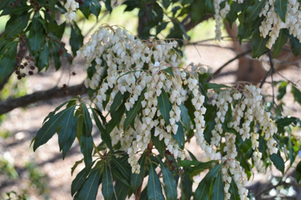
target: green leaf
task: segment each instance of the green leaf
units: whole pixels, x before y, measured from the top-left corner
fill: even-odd
[[[26,12],[30,10],[31,8],[30,6],[22,4],[20,4],[18,5],[13,7],[9,7],[11,6],[5,8],[1,14],[1,16],[10,14],[21,15],[21,14]],[[1,8],[0,10],[2,10]]]
[[[283,98],[283,97],[286,93],[286,89],[288,82],[282,81],[278,89],[277,98],[277,100],[279,100]]]
[[[190,179],[188,174],[183,174],[181,177],[181,196],[180,200],[190,200],[192,195],[192,185],[193,183],[191,179]]]
[[[246,22],[250,22],[256,19],[259,15],[262,9],[265,5],[266,0],[263,0],[259,1],[252,1],[255,2],[252,6],[248,7],[248,9],[246,11]]]
[[[169,1],[171,0],[162,0],[162,3],[165,9],[166,7],[166,10],[169,6],[171,2]]]
[[[296,169],[296,179],[298,183],[299,183],[299,182],[301,179],[301,161],[300,161],[297,166]]]
[[[84,128],[83,132],[85,136],[89,137],[91,136],[92,128],[93,125],[92,122],[90,115],[90,114],[84,101],[80,102],[82,103],[82,105],[84,113]]]
[[[231,195],[231,200],[240,200],[240,195],[239,195],[237,186],[233,178],[232,177],[232,182],[231,180],[229,191]]]
[[[286,0],[275,0],[274,5],[275,12],[277,13],[283,22],[285,22],[285,18],[286,14],[288,1]]]
[[[213,186],[212,197],[211,199],[214,200],[224,200],[224,184],[222,178],[222,174],[220,170],[216,178]]]
[[[105,0],[105,5],[108,11],[111,13],[113,9],[112,8],[111,4],[111,0]]]
[[[195,166],[188,169],[187,172],[192,180],[193,178],[193,177],[199,174],[210,167],[212,162],[215,162],[215,160],[210,160],[212,161],[205,162],[205,163],[197,161],[200,163],[196,164],[195,165]]]
[[[164,189],[167,199],[168,200],[176,200],[177,198],[177,185],[174,178],[172,173],[168,168],[161,160],[162,159],[158,159],[160,164],[162,173],[163,175]]]
[[[65,116],[71,108],[66,108],[68,109],[63,110],[50,118],[39,130],[35,138],[34,145],[33,144],[34,151],[40,146],[46,143],[54,134],[57,130]]]
[[[173,134],[172,132],[172,137],[178,142],[179,146],[179,147],[183,149],[184,145],[184,140],[185,140],[184,136],[184,132],[183,127],[181,123],[182,122],[177,122],[176,124],[178,125],[178,129],[176,134]]]
[[[162,190],[160,181],[156,171],[155,170],[151,160],[149,160],[149,167],[150,169],[149,174],[149,178],[147,188],[148,198],[151,200],[164,200],[164,197],[162,193]]]
[[[291,49],[293,53],[296,57],[300,54],[301,48],[300,42],[298,38],[297,38],[292,35],[288,36],[290,37],[290,43]]]
[[[115,187],[115,188],[117,199],[115,197],[115,200],[124,200],[126,199],[129,188],[129,186],[125,184],[121,181],[120,180],[116,180]]]
[[[270,158],[271,158],[271,160],[277,169],[283,173],[284,173],[284,168],[285,168],[283,159],[282,158],[279,152],[279,150],[277,154],[272,154]]]
[[[44,44],[43,47],[39,53],[37,64],[37,69],[38,67],[39,73],[43,68],[47,67],[45,68],[47,69],[49,65],[49,59],[50,59],[49,57],[50,53],[49,48],[47,44]]]
[[[286,44],[288,39],[289,35],[288,29],[281,29],[279,33],[279,35],[275,42],[273,46],[273,58],[276,58],[281,51],[283,46]]]
[[[76,56],[76,53],[79,48],[83,46],[83,40],[84,38],[82,34],[80,29],[76,23],[74,22],[71,26],[71,34],[70,38],[69,43],[70,44],[73,55],[74,56]]]
[[[183,103],[178,107],[180,107],[181,113],[181,119],[185,128],[187,131],[188,133],[191,129],[190,122],[190,117],[188,113],[188,111],[185,105]]]
[[[29,13],[25,13],[21,15],[12,15],[8,21],[5,28],[5,37],[7,38],[11,38],[22,32],[27,26],[30,15]]]
[[[112,179],[111,174],[108,163],[106,163],[105,166],[102,178],[102,193],[105,200],[109,200],[113,198],[114,191]]]
[[[89,200],[96,199],[96,197],[98,190],[99,180],[101,173],[101,169],[100,167],[96,167],[96,169],[93,169],[91,173],[83,185],[79,193],[79,194],[78,198],[81,200]]]
[[[165,146],[164,141],[165,140],[159,140],[159,137],[155,137],[153,133],[152,135],[152,140],[153,144],[156,148],[161,156],[164,157],[164,153],[165,149],[164,144]]]
[[[90,4],[91,6],[90,10],[92,14],[94,14],[96,17],[96,19],[99,15],[101,11],[101,5],[98,0],[91,0]]]
[[[142,105],[141,104],[141,103],[144,98],[144,94],[145,90],[144,90],[139,97],[138,101],[136,102],[135,103],[133,107],[127,112],[126,113],[126,117],[124,121],[123,128],[125,131],[127,127],[127,126],[133,123],[134,120],[137,115],[138,111],[140,110]]]
[[[90,136],[88,137],[83,134],[82,134],[80,139],[80,143],[81,151],[84,157],[85,166],[88,167],[90,167],[92,164],[92,159],[93,143],[93,138]]]
[[[226,18],[228,21],[231,28],[232,28],[233,21],[234,22],[235,22],[238,16],[238,14],[241,10],[241,9],[240,5],[236,2],[233,2],[230,6],[230,11],[227,13]]]
[[[117,158],[113,157],[112,160],[112,161],[118,170],[119,171],[123,174],[122,175],[127,179],[125,180],[129,180],[131,175],[130,170],[130,168],[128,162],[123,163],[122,160],[122,158]],[[126,159],[125,159],[126,161],[128,160]]]
[[[40,52],[40,50],[42,46],[45,41],[45,38],[46,34],[44,34],[44,29],[42,24],[40,23],[39,18],[41,18],[42,17],[38,14],[37,14],[33,17],[32,22],[32,23],[28,37],[29,45],[30,50],[32,55],[36,55],[39,50]]]
[[[292,117],[283,117],[285,118],[281,118],[276,121],[276,123],[278,127],[281,126],[288,126],[292,124],[292,123],[296,123],[298,120],[298,118]]]
[[[62,104],[55,108],[55,110],[51,112],[44,118],[43,123],[45,123],[45,121],[46,121],[51,118],[51,117],[55,115],[55,113],[59,110],[65,105],[71,101],[67,101],[63,103]]]
[[[0,59],[0,85],[6,77],[7,76],[12,72],[15,66],[16,62],[16,58],[17,44],[19,43],[15,42],[11,42],[8,46],[8,48],[7,50],[3,50],[5,51]]]
[[[78,167],[79,164],[81,164],[83,162],[84,159],[82,158],[81,160],[75,162],[75,164],[71,167],[71,174],[73,176],[73,174],[76,168]],[[87,168],[86,168],[87,169]],[[90,168],[89,169],[90,169]],[[88,170],[87,171],[88,171]]]
[[[71,187],[71,195],[73,196],[76,192],[80,190],[81,186],[82,187],[86,180],[87,175],[88,177],[89,172],[90,171],[85,168],[80,171],[72,182]]]
[[[172,106],[169,100],[167,93],[166,94],[165,90],[160,90],[162,91],[160,96],[158,98],[158,104],[160,112],[162,116],[165,121],[166,124],[169,124],[169,120],[170,116],[169,113],[172,107]]]
[[[133,173],[131,175],[131,187],[133,192],[136,193],[137,191],[137,190],[142,182],[143,177],[144,173],[145,160],[146,156],[146,152],[144,152],[140,158],[138,162],[140,166],[140,170],[139,174]]]
[[[107,129],[107,133],[110,134],[113,129],[118,125],[120,124],[121,119],[123,116],[125,111],[125,107],[123,103],[118,109],[118,110],[112,113],[111,114],[111,119],[108,124]]]
[[[96,124],[99,130],[101,135],[101,139],[105,142],[108,148],[112,151],[113,151],[112,146],[110,134],[109,136],[104,128],[103,128],[101,123],[96,112],[96,109],[91,109],[92,111],[93,117]]]
[[[169,74],[173,77],[174,77],[173,68],[174,67],[169,67],[163,70],[161,70]]]
[[[61,150],[68,140],[71,135],[73,130],[72,129],[74,121],[74,111],[76,106],[71,106],[73,107],[70,107],[62,120],[60,127],[60,129],[58,133],[58,141],[60,149]]]
[[[198,23],[201,19],[203,16],[205,8],[205,1],[194,1],[192,6],[191,7],[191,18],[194,23]]]
[[[49,40],[48,43],[49,48],[51,51],[52,55],[52,59],[53,59],[56,70],[58,70],[61,66],[60,55],[59,50],[60,52],[61,47],[53,41],[51,40]]]
[[[229,88],[231,87],[223,84],[209,83],[207,83],[205,87],[206,90],[211,89],[217,90],[221,90],[223,88]]]
[[[73,125],[72,130],[70,136],[67,141],[65,145],[64,145],[62,149],[62,153],[63,159],[64,159],[67,152],[68,152],[72,145],[76,137],[78,123],[79,117],[77,117],[74,122]]]
[[[257,58],[264,54],[265,53],[267,53],[269,49],[266,46],[266,44],[269,39],[269,37],[264,38],[260,36],[260,33],[258,29],[257,28],[254,32],[251,43],[252,51],[252,56],[253,58]],[[263,0],[260,2],[264,2]]]
[[[202,199],[206,200],[209,199],[211,186],[213,182],[213,180],[211,180],[207,182],[205,181],[205,177],[199,184],[195,192],[194,197],[195,200],[204,200]]]
[[[288,147],[289,153],[290,165],[291,167],[294,162],[296,157],[296,156],[293,145],[291,140],[288,140]]]
[[[158,35],[162,30],[166,29],[167,25],[169,22],[159,22],[159,24],[156,28],[156,35]]]
[[[206,183],[207,182],[213,181],[211,180],[214,179],[220,170],[220,169],[222,165],[223,164],[219,164],[217,165],[208,172],[204,179],[205,179]]]
[[[112,105],[110,107],[110,113],[112,113],[116,111],[120,106],[121,105],[122,105],[124,97],[124,95],[122,95],[120,91],[115,95]]]
[[[294,96],[295,101],[297,101],[301,106],[301,94],[300,90],[299,90],[294,86],[292,84],[292,93]]]

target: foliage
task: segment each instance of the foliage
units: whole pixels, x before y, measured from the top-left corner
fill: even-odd
[[[76,12],[80,12],[87,20],[91,14],[98,17],[103,9],[112,12],[113,8],[110,0],[61,1],[16,1],[8,0],[0,2],[1,16],[9,15],[10,17],[0,38],[0,84],[14,72],[18,74],[22,68],[25,56],[19,56],[19,51],[30,51],[27,60],[32,60],[39,71],[48,69],[51,59],[57,71],[61,66],[61,58],[65,58],[72,64],[73,57],[79,55],[85,57],[86,61],[84,68],[87,72],[85,84],[89,91],[89,100],[78,96],[60,105],[46,117],[33,142],[34,151],[57,133],[59,148],[64,159],[75,140],[79,143],[83,159],[75,163],[72,172],[83,161],[84,167],[75,177],[71,186],[71,192],[74,199],[95,199],[98,192],[98,186],[102,185],[102,194],[105,199],[125,199],[133,194],[139,199],[192,199],[246,199],[248,195],[246,184],[250,178],[254,169],[264,173],[272,164],[284,174],[286,161],[293,165],[298,153],[299,140],[290,133],[290,125],[300,126],[300,119],[294,117],[282,116],[280,108],[276,108],[273,116],[269,111],[273,111],[269,106],[265,112],[259,88],[249,85],[239,88],[206,82],[212,75],[209,70],[200,65],[190,64],[189,69],[181,66],[181,53],[180,48],[184,39],[188,39],[187,30],[192,26],[214,16],[216,23],[217,40],[221,37],[220,32],[221,22],[223,17],[231,23],[239,20],[238,40],[251,40],[252,57],[259,57],[272,49],[276,57],[289,37],[292,51],[297,56],[300,52],[300,36],[296,30],[298,23],[293,23],[292,19],[296,12],[291,5],[300,4],[296,1],[276,0],[272,6],[269,1],[228,1],[208,0],[204,1],[190,0],[135,1],[127,0],[122,3],[127,6],[125,11],[139,10],[138,17],[147,19],[139,39],[121,28],[105,25],[100,27],[92,36],[89,42],[83,46],[84,38],[76,20]],[[209,159],[209,162],[200,162],[191,151],[186,155],[185,148],[193,137]],[[193,177],[206,170],[209,170],[196,189],[192,190]],[[67,28],[71,29],[69,42],[72,54],[68,52],[62,39]],[[288,82],[280,82],[277,98],[280,102],[286,92]],[[166,29],[168,25],[173,25],[165,41],[158,40],[160,32]],[[292,93],[296,101],[301,105],[301,92],[292,84]],[[99,144],[95,144],[93,136],[93,122],[103,141]],[[57,13],[65,15],[66,20],[59,21],[56,17]],[[299,163],[296,173],[299,182],[301,172]],[[37,172],[32,171],[32,177],[35,182]],[[147,186],[143,188],[143,181],[148,177]],[[269,15],[275,16],[275,22],[271,22]],[[181,39],[176,42],[170,39]]]

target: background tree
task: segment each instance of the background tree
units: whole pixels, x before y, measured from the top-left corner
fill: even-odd
[[[30,62],[34,62],[38,71],[47,70],[52,59],[56,70],[61,68],[61,58],[65,58],[71,64],[78,51],[87,61],[84,67],[87,72],[88,78],[85,83],[62,90],[58,88],[0,102],[0,114],[6,113],[17,107],[25,106],[36,101],[63,96],[67,93],[72,96],[88,92],[92,104],[88,106],[82,98],[76,97],[63,104],[45,118],[45,122],[37,134],[33,145],[34,149],[45,143],[57,132],[59,136],[59,145],[64,157],[77,137],[84,157],[85,169],[78,174],[72,185],[72,194],[74,198],[89,197],[93,198],[97,192],[98,185],[102,182],[103,186],[102,192],[106,199],[121,199],[133,193],[138,200],[144,195],[151,199],[163,198],[159,177],[155,170],[159,166],[163,179],[165,196],[170,199],[175,199],[178,195],[174,186],[181,182],[181,199],[190,199],[191,195],[196,199],[208,198],[221,199],[239,196],[243,199],[247,193],[245,189],[245,178],[250,178],[252,167],[263,171],[273,163],[279,171],[284,172],[284,162],[289,161],[291,165],[295,159],[298,148],[293,148],[292,144],[297,142],[296,138],[287,135],[286,126],[299,123],[300,119],[279,116],[281,108],[276,107],[276,124],[268,122],[270,115],[260,112],[261,116],[256,116],[256,109],[261,109],[259,91],[248,85],[243,91],[223,85],[218,85],[206,82],[213,75],[198,66],[192,66],[192,72],[178,69],[182,53],[180,48],[189,37],[186,32],[210,17],[216,18],[216,39],[221,39],[221,25],[224,18],[232,25],[236,19],[240,22],[238,26],[238,41],[249,40],[252,48],[252,57],[256,58],[269,52],[271,74],[275,72],[272,56],[276,57],[289,38],[291,49],[295,56],[299,55],[300,49],[298,27],[300,23],[292,19],[299,10],[299,2],[279,0],[273,2],[267,1],[168,1],[124,1],[127,12],[137,8],[139,18],[138,37],[147,41],[136,39],[124,30],[108,26],[102,26],[87,45],[83,46],[83,36],[77,21],[73,21],[77,8],[87,20],[91,14],[99,18],[103,6],[110,13],[119,2],[87,0],[78,2],[70,1],[15,1],[7,0],[0,3],[1,14],[10,16],[0,40],[1,57],[0,62],[0,84],[2,89],[12,75],[16,75],[19,80],[26,76],[21,70]],[[191,160],[185,159],[184,144],[195,136],[198,143],[211,159],[208,163],[199,162],[190,152]],[[210,170],[195,192],[191,190],[192,176],[205,169]],[[96,146],[91,136],[92,122],[89,112],[92,112],[94,120],[100,132],[103,142]],[[177,40],[179,47],[171,41],[165,43],[158,41],[161,32],[171,25],[172,27],[165,38]],[[68,53],[65,43],[61,41],[66,28],[71,28],[69,44],[73,53]],[[292,94],[300,104],[301,92],[292,84]],[[153,77],[161,90],[153,90],[154,85],[141,82]],[[94,49],[106,46],[102,51],[108,57],[93,54]],[[286,92],[286,84],[281,83],[278,101]],[[148,185],[142,192],[142,179],[149,176]],[[125,138],[127,132],[129,136],[130,144],[116,136],[121,133]],[[112,119],[107,119],[101,111],[107,107]],[[121,59],[136,57],[131,66]],[[147,116],[152,108],[157,112],[157,116]],[[170,82],[173,90],[169,90],[162,86]],[[124,69],[113,65],[119,62],[125,65]],[[146,129],[147,135],[133,132]],[[122,81],[126,81],[130,88],[123,88]],[[135,153],[140,153],[140,160],[135,160]],[[159,120],[161,125],[160,131],[155,128]],[[67,21],[57,18],[63,13]],[[227,138],[230,144],[222,142],[221,138]],[[182,86],[187,94],[179,94]],[[155,106],[151,107],[146,106],[147,101]],[[154,154],[153,149],[158,149],[158,155]],[[192,130],[204,130],[204,134]],[[155,92],[157,99],[151,99]],[[97,159],[92,159],[92,155],[97,155]],[[141,137],[149,139],[140,141]],[[181,81],[178,86],[175,80]],[[286,155],[281,157],[280,151]],[[141,90],[135,90],[139,85]],[[134,149],[127,146],[132,144]],[[33,73],[34,66],[29,73]],[[255,130],[257,124],[259,129]]]

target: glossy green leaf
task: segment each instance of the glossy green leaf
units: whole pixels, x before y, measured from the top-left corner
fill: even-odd
[[[76,168],[78,167],[79,164],[81,164],[85,160],[82,158],[81,160],[75,162],[75,164],[71,167],[71,174],[73,176],[73,174]],[[87,169],[87,168],[86,168]],[[90,168],[89,169],[90,169]],[[88,170],[87,171],[88,171]]]
[[[183,174],[181,177],[181,196],[180,200],[190,200],[192,195],[192,185],[193,183],[191,179],[190,179],[188,174]]]
[[[133,192],[136,193],[137,191],[137,190],[142,182],[143,177],[144,173],[145,160],[146,156],[146,152],[144,152],[140,158],[138,162],[140,166],[140,170],[139,174],[133,173],[131,175],[131,187]]]
[[[279,152],[279,150],[277,154],[272,154],[270,158],[273,163],[277,169],[283,173],[284,173],[284,171],[285,167],[284,162]]]
[[[29,13],[25,13],[21,15],[12,15],[8,21],[5,28],[5,37],[7,38],[11,38],[22,32],[27,26],[30,15]]]
[[[259,15],[262,9],[265,5],[266,0],[262,0],[260,1],[253,1],[254,3],[253,5],[247,8],[246,13],[246,22],[250,22],[256,19]]]
[[[107,146],[111,151],[113,150],[112,147],[111,138],[107,133],[105,129],[103,127],[99,119],[95,109],[91,109],[92,111],[93,117],[97,127],[98,127],[98,131],[99,130],[101,135],[101,139],[105,142]]]
[[[123,116],[125,112],[125,107],[123,103],[118,109],[118,110],[112,113],[111,114],[111,119],[108,124],[107,129],[107,133],[110,134],[113,129],[118,125],[120,124],[121,119]]]
[[[285,22],[285,18],[286,14],[288,1],[286,0],[275,0],[274,5],[275,12],[277,13],[283,22]]]
[[[185,128],[187,131],[188,133],[191,129],[190,120],[190,115],[189,117],[188,111],[185,105],[183,103],[178,107],[180,107],[181,113],[181,119]]]
[[[45,68],[47,69],[49,65],[49,59],[50,59],[49,57],[50,53],[49,48],[47,44],[44,44],[43,47],[39,53],[37,64],[37,67],[40,72],[43,68],[47,67]]]
[[[173,77],[174,77],[173,68],[174,67],[169,67],[163,70],[161,70],[169,74]]]
[[[60,149],[61,150],[69,138],[72,132],[72,130],[74,119],[74,111],[76,106],[71,106],[73,107],[70,107],[62,120],[60,127],[60,129],[58,133],[58,141]]]
[[[92,128],[93,125],[92,122],[90,115],[90,114],[86,105],[85,102],[82,101],[82,106],[84,114],[84,135],[88,137],[90,137],[91,136]]]
[[[126,199],[129,188],[129,186],[125,184],[121,181],[120,180],[116,180],[115,187],[115,188],[117,199],[115,197],[115,200],[124,200]]]
[[[223,164],[219,164],[217,165],[208,172],[204,179],[205,179],[206,182],[209,182],[217,176],[218,172],[219,172],[222,165]]]
[[[215,160],[213,160],[203,163],[204,162],[199,162],[199,164],[195,164],[195,166],[194,167],[190,167],[187,171],[187,173],[189,173],[190,178],[193,179],[193,177],[199,174],[205,170],[206,169],[210,168],[212,162],[215,162]]]
[[[71,195],[73,196],[76,192],[80,190],[80,189],[83,185],[84,184],[89,173],[89,172],[90,171],[85,168],[80,171],[72,182],[71,187]]]
[[[162,140],[159,140],[159,137],[155,137],[152,133],[152,140],[153,144],[156,148],[161,156],[164,157],[164,153],[165,149],[164,144],[165,146],[163,138]]]
[[[273,46],[273,58],[276,58],[279,54],[281,51],[283,46],[287,43],[289,35],[289,33],[287,29],[281,29],[279,33],[279,35],[275,42]]]
[[[300,161],[297,166],[296,169],[296,179],[298,183],[299,183],[299,182],[301,179],[301,161]]]
[[[30,6],[22,4],[19,4],[19,5],[12,7],[9,6],[4,9],[3,9],[3,13],[2,11],[1,16],[6,15],[14,14],[17,15],[22,15],[20,14],[28,12],[31,8]],[[2,9],[0,9],[1,11]]]
[[[177,185],[175,181],[174,177],[172,173],[164,163],[159,159],[159,162],[160,164],[163,177],[164,188],[165,194],[167,198],[165,199],[170,200],[176,200],[177,198]]]
[[[222,174],[220,170],[214,182],[212,194],[212,198],[210,199],[215,200],[224,200],[224,184],[222,178]]]
[[[138,111],[140,110],[142,106],[141,103],[144,98],[144,91],[146,90],[144,90],[139,97],[138,100],[128,112],[126,112],[126,117],[123,124],[123,129],[126,130],[126,129],[128,126],[128,125],[132,124],[134,120],[137,115]]]
[[[194,200],[204,200],[202,199],[206,200],[209,199],[210,193],[210,189],[213,182],[213,180],[211,180],[207,182],[205,181],[205,177],[199,184],[195,192],[194,196]]]
[[[87,137],[83,133],[80,138],[80,143],[81,151],[84,157],[85,166],[88,167],[90,167],[92,163],[92,158],[93,144],[93,140],[92,136]]]
[[[158,104],[160,112],[162,116],[165,121],[166,124],[170,124],[169,123],[170,114],[169,113],[172,107],[172,106],[169,100],[167,93],[166,94],[165,90],[162,90],[161,94],[158,98]]]
[[[238,194],[238,189],[236,184],[233,178],[232,177],[232,182],[231,180],[229,191],[231,195],[231,200],[239,200],[241,199],[239,193]]]
[[[294,96],[295,101],[297,101],[301,106],[301,94],[300,90],[296,88],[296,87],[292,85],[292,91],[291,91]]]
[[[69,42],[70,44],[73,55],[74,56],[76,56],[77,53],[76,53],[79,48],[82,47],[83,43],[83,40],[84,38],[82,34],[80,29],[76,23],[74,22],[71,26],[71,33]]]
[[[34,149],[34,151],[40,146],[46,143],[54,134],[57,130],[65,116],[71,108],[68,108],[61,111],[55,115],[51,117],[50,118],[39,130],[37,133],[34,143],[33,147]]]
[[[205,1],[194,1],[193,4],[193,6],[191,6],[191,18],[193,22],[197,24],[202,18],[205,11]]]
[[[101,5],[99,1],[97,0],[91,0],[90,5],[91,5],[90,9],[91,13],[95,15],[97,17],[98,17],[101,11]]]
[[[76,137],[77,128],[78,124],[78,121],[79,117],[77,117],[74,121],[70,136],[69,137],[67,141],[64,145],[62,149],[62,156],[64,160],[65,157],[67,152],[68,152],[72,145]]]
[[[288,140],[288,144],[287,147],[288,145],[289,158],[290,162],[290,166],[292,166],[293,162],[294,163],[296,156],[293,145],[291,140]]]
[[[223,84],[209,83],[207,83],[205,87],[205,89],[208,89],[206,90],[210,89],[219,90],[223,88],[229,88],[231,87]]]
[[[15,42],[11,42],[7,50],[3,50],[5,51],[0,59],[0,84],[2,83],[6,76],[8,76],[13,70],[15,66],[16,62],[16,58],[17,44],[19,43]]]
[[[184,137],[184,131],[183,126],[181,122],[177,122],[176,124],[178,125],[178,129],[176,134],[172,133],[172,137],[178,142],[179,146],[179,147],[183,149],[184,147],[185,138]]]
[[[153,165],[152,164],[151,160],[149,160],[149,167],[150,169],[149,174],[149,178],[147,187],[147,191],[149,200],[164,200],[164,197],[162,193],[162,190],[160,181],[156,171],[155,170]]]
[[[299,39],[295,37],[292,35],[288,36],[290,37],[290,43],[291,49],[293,53],[296,57],[300,54],[301,50],[301,47]]]
[[[29,46],[30,50],[32,55],[36,55],[38,51],[40,51],[41,48],[45,41],[46,34],[44,33],[44,29],[42,24],[40,23],[39,18],[41,18],[42,17],[38,14],[36,14],[33,18],[31,28],[28,36]]]
[[[226,18],[228,21],[231,28],[232,28],[233,21],[234,22],[235,22],[238,16],[238,14],[241,10],[241,9],[240,5],[236,2],[233,2],[230,6],[230,11],[227,13]]]
[[[169,1],[171,0],[163,0],[162,3],[165,9],[166,7],[166,10],[169,6],[171,2]]]
[[[120,105],[122,105],[124,97],[124,94],[123,96],[119,90],[118,92],[115,96],[113,102],[110,107],[110,113],[113,113],[114,112],[118,109]]]
[[[288,82],[282,81],[278,89],[277,98],[277,100],[279,100],[283,98],[283,97],[286,93],[286,89]]]
[[[254,32],[252,39],[251,45],[252,49],[252,56],[253,58],[257,58],[266,53],[270,50],[265,46],[267,42],[269,39],[269,37],[264,38],[260,36],[260,33],[258,29],[257,28]],[[263,1],[262,1],[260,2],[265,2]]]
[[[51,118],[51,117],[55,115],[55,113],[59,110],[65,105],[71,101],[67,101],[63,103],[62,104],[55,108],[55,110],[51,112],[44,118],[43,123],[45,123],[45,121],[46,121]]]
[[[128,164],[127,159],[119,158],[112,157],[112,161],[118,170],[119,171],[121,172],[124,177],[128,180],[129,180],[131,175],[130,171],[131,169],[130,170],[130,165]],[[124,162],[125,161],[127,162]]]
[[[51,56],[54,62],[54,64],[57,71],[61,66],[60,55],[60,53],[59,52],[61,48],[59,45],[60,44],[57,44],[53,41],[49,40],[48,43],[49,50],[51,51]]]
[[[296,123],[298,119],[299,118],[293,117],[283,117],[285,118],[281,118],[277,120],[276,119],[276,123],[278,127],[281,126],[288,126],[292,124],[292,123]]]
[[[92,171],[91,173],[83,185],[79,193],[78,199],[83,200],[89,200],[96,199],[96,196],[98,192],[99,180],[101,173],[101,169],[100,167],[96,167],[96,169],[92,169]]]
[[[102,179],[102,193],[105,200],[109,200],[113,198],[114,192],[113,184],[110,170],[108,163],[106,163],[104,167],[104,169]]]

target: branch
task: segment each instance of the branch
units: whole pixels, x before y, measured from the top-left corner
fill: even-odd
[[[32,94],[26,95],[25,96],[13,99],[8,99],[5,101],[0,101],[0,116],[3,114],[7,113],[15,108],[28,106],[30,104],[35,103],[39,101],[46,100],[63,97],[70,96],[85,94],[87,91],[83,83],[82,84],[71,86],[64,89],[56,87],[53,88],[45,91],[39,91]]]
[[[207,83],[208,82],[214,78],[214,77],[220,73],[223,68],[224,68],[229,64],[239,58],[243,56],[244,56],[252,51],[253,50],[249,50],[247,51],[246,51],[237,55],[237,56],[231,59],[219,68],[213,75],[214,76],[212,76],[207,79]]]
[[[191,14],[188,14],[183,20],[181,23],[184,27],[186,31],[187,32],[193,28],[200,23],[209,19],[213,17],[213,15],[209,14],[205,15],[205,16],[195,23],[193,22],[191,18]],[[190,17],[190,20],[187,24],[187,22],[189,19]]]

